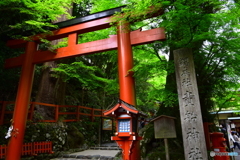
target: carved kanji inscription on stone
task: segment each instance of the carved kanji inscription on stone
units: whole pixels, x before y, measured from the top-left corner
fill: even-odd
[[[195,147],[193,148],[191,148],[189,153],[188,154],[188,159],[191,160],[203,160],[202,154],[199,148]]]
[[[188,128],[187,133],[187,138],[186,138],[189,142],[190,144],[193,140],[195,142],[199,141],[199,133],[195,127],[191,127],[193,128]]]
[[[182,98],[185,102],[185,106],[191,106],[189,107],[194,106],[194,94],[192,92],[188,91],[186,91],[183,96]]]
[[[198,91],[195,74],[194,64],[191,49],[183,48],[184,49],[174,50],[174,59],[176,72],[176,76],[178,91],[178,95],[180,111],[182,129],[184,144],[185,160],[196,160],[207,159],[207,151],[205,141],[200,105]]]
[[[193,112],[191,112],[187,111],[184,116],[185,117],[184,120],[190,123],[196,123],[197,119],[197,114],[196,114]]]

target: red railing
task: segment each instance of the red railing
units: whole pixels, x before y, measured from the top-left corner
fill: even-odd
[[[51,154],[53,153],[52,148],[52,143],[51,141],[48,141],[44,142],[37,142],[27,143],[23,144],[21,156],[22,154],[22,156],[27,155],[36,155],[40,153],[47,153]],[[7,146],[5,145],[0,145],[0,159],[5,158],[7,150]]]
[[[5,158],[5,157],[7,150],[7,146],[5,145],[0,145],[0,159]]]
[[[88,116],[91,121],[94,121],[94,117],[105,117],[103,114],[104,109],[98,109],[87,107],[82,106],[64,105],[57,105],[44,103],[34,102],[30,102],[29,106],[28,115],[28,120],[32,120],[36,119],[35,114],[34,116],[35,111],[34,110],[36,105],[46,107],[52,107],[54,112],[52,116],[53,117],[55,118],[51,119],[46,119],[36,120],[39,122],[56,122],[59,120],[59,116],[63,115],[67,116],[61,121],[66,122],[71,122],[83,120],[81,119],[81,115],[84,116]],[[6,121],[6,117],[13,114],[14,106],[15,102],[7,101],[0,101],[0,125],[2,125],[5,123],[9,123],[11,118],[7,118],[9,119]],[[70,118],[66,117],[69,115],[73,116]],[[65,111],[60,111],[62,110],[67,110]],[[101,112],[97,114],[96,112]],[[69,110],[73,110],[74,111],[69,111]]]
[[[46,141],[48,142],[33,142],[33,151],[34,155],[36,155],[40,153],[47,153],[51,154],[53,153],[52,148],[52,142],[50,141]]]

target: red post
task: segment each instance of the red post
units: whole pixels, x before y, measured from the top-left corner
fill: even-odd
[[[56,105],[55,108],[55,122],[58,122],[59,116],[59,105]]]
[[[91,117],[90,118],[92,123],[94,120],[94,109],[92,107],[91,112]]]
[[[22,67],[21,75],[19,83],[16,101],[15,106],[12,123],[13,127],[12,135],[9,141],[6,160],[20,160],[23,142],[26,124],[27,117],[28,113],[29,101],[31,93],[33,76],[34,76],[34,66],[33,62],[32,64],[33,54],[36,50],[37,46],[35,42],[28,42],[26,48],[24,61]]]
[[[208,122],[204,122],[203,124],[205,136],[207,150],[210,150],[211,149],[210,140],[209,126],[209,123]]]
[[[4,101],[2,103],[2,108],[0,113],[1,113],[0,117],[1,115],[0,121],[0,125],[3,125],[4,123],[4,119],[5,111],[7,103],[8,102]]]
[[[133,71],[129,71],[133,68],[133,56],[131,43],[130,36],[130,32],[129,23],[124,22],[120,22],[119,26],[117,28],[118,51],[118,67],[119,77],[120,95],[120,99],[134,106],[136,106],[135,88],[135,84],[133,76]],[[141,137],[140,136],[139,138],[137,134],[135,136],[131,136],[129,139],[121,138],[118,140],[115,139],[120,147],[123,149],[123,154],[122,156],[123,160],[137,160],[141,159],[140,156],[140,141]],[[132,138],[135,137],[134,139]]]
[[[77,33],[71,33],[73,34],[69,34],[68,37],[68,46],[76,46],[77,42],[77,37],[78,37]]]
[[[34,110],[35,104],[33,103],[31,103],[30,108],[28,114],[28,120],[33,120]]]
[[[135,85],[132,71],[130,71],[133,67],[133,56],[130,38],[129,24],[127,23],[121,22],[123,23],[119,25],[117,29],[118,51],[118,67],[119,77],[120,95],[120,99],[134,106],[136,105],[135,92]]]
[[[211,151],[210,156],[211,156],[215,159],[213,160],[230,160],[230,158],[227,154],[226,150],[226,146],[225,141],[227,140],[223,137],[223,133],[219,132],[215,132],[210,134],[211,138],[213,151]],[[224,156],[220,155],[223,154],[224,154]],[[218,154],[219,153],[221,154]]]
[[[80,110],[79,112],[80,108],[81,107],[77,106],[77,113],[76,118],[77,116],[77,122],[79,122],[80,118]]]
[[[5,158],[7,147],[6,145],[0,145],[0,159],[1,159]]]

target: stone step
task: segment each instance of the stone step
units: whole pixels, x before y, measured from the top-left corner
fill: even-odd
[[[114,157],[122,151],[119,150],[85,150],[85,151],[68,154],[65,154],[57,158],[51,159],[54,160],[120,160],[120,159],[116,157]]]
[[[53,159],[51,160],[120,160],[119,158],[108,156],[92,155],[86,155],[88,156],[84,155],[71,156],[69,155],[63,155],[65,156]]]
[[[121,154],[121,150],[116,144],[112,143],[107,143],[109,144],[104,144],[106,145],[92,147],[87,150],[77,152],[68,154],[61,155],[60,157],[52,159],[53,160],[121,160],[121,158],[114,157],[117,156],[120,152]]]
[[[71,158],[76,160],[77,159],[83,159],[90,160],[88,159],[95,160],[112,160],[115,158],[111,156],[107,156],[93,155],[63,155],[63,158]]]
[[[95,150],[120,150],[122,149],[116,146],[110,146],[104,147],[106,146],[101,146],[99,147],[90,147],[90,149]]]

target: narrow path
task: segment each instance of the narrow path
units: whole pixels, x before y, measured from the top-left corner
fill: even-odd
[[[67,154],[63,155],[60,157],[52,159],[50,160],[90,160],[88,159],[95,160],[116,160],[119,158],[116,158],[117,154],[121,151],[117,145],[115,144],[117,143],[108,143],[104,144],[99,147],[92,147],[89,149],[84,151],[72,153],[71,154]]]

